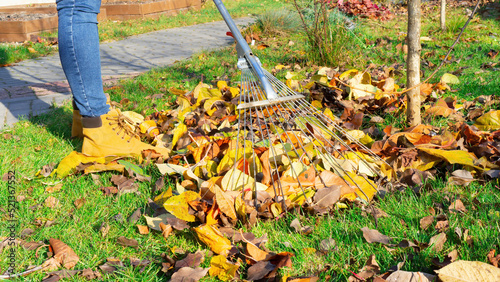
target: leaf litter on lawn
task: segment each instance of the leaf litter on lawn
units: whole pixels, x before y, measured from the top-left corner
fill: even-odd
[[[280,128],[274,128],[277,137],[286,139],[284,146],[277,142],[271,144],[249,143],[245,150],[236,150],[234,138],[237,126],[236,101],[241,89],[239,85],[229,86],[227,82],[219,81],[215,87],[201,83],[191,91],[171,90],[177,97],[175,109],[156,112],[146,117],[137,114],[128,113],[138,134],[153,145],[171,148],[172,153],[169,159],[156,161],[163,180],[155,184],[155,190],[163,192],[149,203],[155,214],[144,215],[148,227],[167,236],[188,228],[219,257],[219,269],[227,269],[224,275],[214,269],[208,273],[223,279],[234,278],[233,271],[245,273],[252,279],[275,277],[278,267],[292,267],[290,253],[275,254],[264,249],[264,245],[249,242],[235,226],[251,227],[259,220],[278,219],[288,212],[301,207],[310,214],[325,215],[353,204],[366,205],[377,195],[377,190],[368,188],[362,196],[353,184],[342,180],[348,177],[329,165],[328,158],[339,157],[315,150],[313,138]],[[487,108],[500,103],[497,97],[491,96],[478,97],[474,102],[460,101],[452,97],[439,97],[444,91],[448,91],[453,80],[448,74],[437,84],[428,84],[421,88],[426,119],[442,116],[454,122],[442,128],[424,124],[418,126],[400,129],[389,125],[381,130],[373,124],[384,121],[377,117],[404,113],[405,100],[388,71],[369,73],[353,70],[342,73],[329,68],[300,81],[293,82],[301,92],[306,93],[316,109],[332,119],[387,163],[372,163],[393,185],[384,187],[382,193],[386,193],[409,186],[421,187],[426,182],[421,179],[434,177],[437,171],[452,165],[462,168],[451,173],[450,185],[468,185],[472,182],[498,178],[500,166],[500,125],[497,111],[483,112]],[[73,152],[54,169],[44,167],[37,177],[66,176],[75,174],[94,174],[100,171],[116,170],[121,175],[113,175],[111,181],[115,186],[101,188],[106,195],[137,193],[137,181],[151,181],[141,166],[134,164],[134,160],[112,157],[90,158],[79,153]],[[340,147],[335,149],[346,154],[346,160],[340,163],[351,179],[365,188],[379,180],[365,168],[359,158],[373,161],[361,147],[345,139],[350,148]],[[365,226],[361,231],[368,242],[378,242],[388,246],[411,247],[420,250],[428,246],[424,243],[403,240],[397,245],[391,243],[391,238]],[[207,272],[203,269],[185,266],[174,272],[169,267],[168,272],[178,278],[190,273],[197,273],[193,278]],[[446,233],[438,233],[429,243],[434,250],[440,250],[446,239]],[[457,198],[449,207],[450,212],[467,212],[465,204]],[[290,226],[305,236],[315,231],[297,221]],[[421,219],[421,229],[427,229],[437,217],[432,215]],[[120,237],[118,243],[127,246],[137,247],[135,239]],[[285,186],[281,194],[273,190],[270,183],[277,180]],[[308,166],[297,162],[301,155],[310,156],[313,161]],[[438,219],[437,232],[447,232],[447,222]],[[465,122],[472,110],[478,113],[474,125]],[[164,190],[166,177],[174,180],[175,189]],[[303,148],[298,155],[290,154],[290,148],[300,144]],[[226,237],[234,238],[237,233],[242,238],[243,244],[229,241]],[[298,173],[304,190],[299,189],[298,181],[291,176],[293,171]],[[359,152],[357,157],[348,153],[348,149]],[[141,233],[147,234],[146,226],[140,226]],[[332,247],[324,245],[320,251],[325,252]],[[311,127],[305,118],[300,124]],[[269,145],[279,154],[270,154]],[[151,156],[138,161],[151,162]],[[365,117],[371,118],[369,124],[364,124]],[[264,112],[262,118],[274,113]],[[321,127],[311,131],[321,133]],[[245,266],[238,263],[242,260],[246,261]]]

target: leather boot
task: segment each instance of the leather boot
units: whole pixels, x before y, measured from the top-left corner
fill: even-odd
[[[141,142],[133,127],[130,126],[126,121],[128,118],[122,115],[119,109],[112,109],[106,114],[99,117],[86,117],[82,118],[83,132],[84,139],[83,140],[82,153],[91,156],[119,156],[140,157],[143,150],[151,150],[162,155],[163,158],[167,158],[171,150],[163,147],[157,147]]]
[[[75,103],[73,99],[73,115],[72,128],[71,137],[74,138],[83,138],[82,123],[81,119],[82,119],[80,112],[77,108]],[[110,98],[109,94],[105,93],[107,99],[106,104],[110,105]]]

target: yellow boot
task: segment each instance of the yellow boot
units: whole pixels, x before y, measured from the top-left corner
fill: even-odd
[[[71,137],[74,138],[83,138],[82,122],[81,119],[82,117],[79,110],[78,110],[74,101],[73,102],[73,115],[72,128]],[[110,98],[109,94],[105,93],[107,99],[106,104],[110,105]]]
[[[112,109],[106,114],[99,117],[86,117],[82,118],[83,132],[84,139],[83,140],[82,153],[91,156],[125,156],[136,157],[141,156],[142,151],[147,150],[152,150],[166,158],[169,157],[170,149],[157,147],[141,142],[139,138],[132,127],[124,121],[128,118],[123,116],[118,109]]]

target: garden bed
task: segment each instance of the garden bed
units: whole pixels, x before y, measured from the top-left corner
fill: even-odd
[[[30,6],[22,5],[3,7],[0,8],[0,42],[22,42],[28,40],[42,32],[56,30],[58,24],[56,6],[54,3],[47,5],[38,5]],[[148,1],[140,0],[105,0],[102,4],[100,12],[98,16],[98,21],[111,20],[126,20],[140,18],[155,18],[161,15],[174,15],[181,11],[192,9],[197,10],[201,8],[201,0],[152,0]]]
[[[20,13],[0,13],[0,42],[20,42],[29,40],[32,35],[35,35],[43,31],[51,31],[57,29],[58,22],[56,13],[41,14],[35,13],[26,13],[22,12]]]
[[[201,0],[162,0],[160,1],[130,2],[123,2],[119,1],[106,3],[102,6],[107,12],[108,19],[113,20],[125,20],[150,17],[157,17],[164,14],[170,15],[174,15],[183,10],[192,9],[197,10],[201,8]]]

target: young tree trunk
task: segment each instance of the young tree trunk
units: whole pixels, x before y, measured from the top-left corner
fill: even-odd
[[[407,35],[408,45],[407,68],[407,88],[410,88],[420,83],[420,60],[421,46],[420,42],[421,20],[421,0],[408,0],[408,31]],[[413,126],[421,124],[420,104],[420,87],[417,87],[407,92],[407,123],[411,126]]]
[[[442,31],[445,31],[446,29],[446,0],[441,0],[440,18],[440,26]]]

